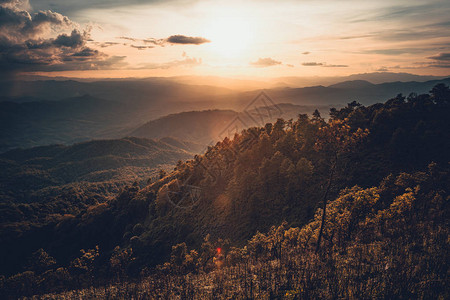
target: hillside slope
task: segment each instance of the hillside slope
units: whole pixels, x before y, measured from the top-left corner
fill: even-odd
[[[258,106],[264,103],[258,102],[245,111],[241,112],[230,110],[209,110],[184,112],[170,115],[154,120],[150,121],[131,132],[130,135],[140,137],[158,139],[165,137],[174,137],[178,139],[191,141],[204,145],[203,150],[208,146],[212,145],[226,137],[233,138],[234,134],[250,127],[261,126],[267,123],[274,122],[279,118],[288,119],[296,119],[299,114],[310,113],[314,111],[313,107],[304,106],[285,103],[273,104],[269,103],[265,106]],[[326,113],[329,107],[319,107]]]
[[[61,212],[44,227],[28,227],[9,224],[1,229],[1,270],[8,276],[25,269],[29,271],[8,278],[5,286],[13,291],[39,279],[42,284],[31,291],[46,290],[45,283],[52,280],[50,274],[79,280],[70,287],[89,286],[111,278],[111,274],[123,278],[154,271],[155,266],[164,262],[162,279],[157,288],[170,293],[169,283],[174,281],[173,286],[182,286],[193,277],[183,277],[184,272],[215,272],[219,263],[215,248],[220,247],[228,255],[230,247],[248,246],[237,250],[238,269],[253,263],[251,284],[270,282],[276,285],[271,292],[287,294],[290,285],[285,285],[289,268],[299,280],[290,281],[296,294],[306,287],[313,297],[345,297],[349,292],[359,296],[366,288],[382,291],[383,295],[403,295],[405,290],[414,295],[429,291],[436,285],[442,295],[444,270],[438,268],[447,257],[448,241],[441,237],[447,233],[438,228],[448,228],[448,216],[443,209],[448,197],[448,164],[450,160],[450,88],[439,84],[428,94],[412,95],[406,99],[400,95],[383,103],[366,106],[353,102],[341,109],[330,110],[330,119],[326,122],[317,112],[311,117],[301,114],[296,121],[278,120],[265,126],[246,129],[232,139],[226,138],[191,160],[177,164],[175,170],[142,188],[137,185],[127,186],[117,197],[106,203],[89,207],[75,215],[65,215]],[[402,278],[411,278],[411,286],[398,284],[398,292],[388,277],[371,277],[378,269],[371,267],[379,263],[385,264],[387,259],[396,283]],[[423,247],[435,239],[439,243],[437,248],[425,247],[436,254],[423,256],[423,269],[414,269],[414,249],[423,254]],[[36,256],[53,257],[56,262],[39,269],[27,266],[27,259]],[[292,261],[282,261],[280,246],[285,239],[293,242]],[[315,250],[323,207],[329,208],[321,246]],[[337,271],[338,262],[344,266],[354,262],[357,268],[351,268],[347,277]],[[286,227],[303,227],[302,235],[294,232],[291,238],[283,233]],[[272,273],[278,270],[281,277],[263,282],[261,272]],[[299,271],[293,264],[296,258],[308,265]],[[199,282],[213,278],[200,273]],[[300,274],[301,270],[312,270],[306,278]],[[400,266],[408,266],[408,274],[403,274]],[[433,240],[426,240],[426,231],[433,235]],[[228,289],[240,293],[239,283],[235,282],[236,290]],[[339,199],[327,206],[323,204],[333,199]],[[410,217],[416,223],[402,222]],[[372,289],[366,283],[381,285]],[[272,226],[281,224],[285,223],[279,230]],[[339,278],[348,278],[349,282],[341,282]],[[337,261],[344,256],[350,261]],[[287,262],[281,271],[276,268]],[[427,279],[426,274],[437,275]],[[17,207],[26,212],[27,207]],[[366,236],[370,245],[364,244]]]
[[[2,170],[0,174],[0,197],[2,201],[21,202],[47,202],[53,199],[58,198],[67,200],[66,196],[82,199],[95,198],[107,198],[117,193],[119,188],[127,185],[137,180],[140,184],[145,184],[147,179],[156,176],[158,169],[169,169],[180,160],[184,160],[194,156],[180,140],[175,146],[175,140],[169,141],[171,144],[165,142],[138,138],[124,138],[116,140],[98,140],[76,144],[71,146],[55,145],[38,147],[22,150],[13,150],[0,155],[0,163]]]

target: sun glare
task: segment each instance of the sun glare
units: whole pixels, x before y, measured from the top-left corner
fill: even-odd
[[[211,42],[208,46],[213,52],[225,58],[235,58],[245,54],[252,42],[255,32],[255,26],[251,21],[241,17],[221,15],[208,21],[205,30],[205,35]]]

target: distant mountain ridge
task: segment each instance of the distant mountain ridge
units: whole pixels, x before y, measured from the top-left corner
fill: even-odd
[[[333,85],[327,86],[330,88],[336,88],[351,89],[366,88],[373,87],[375,84],[365,80],[349,80],[351,81],[347,81],[341,82]]]
[[[270,122],[275,122],[277,118],[292,119],[296,119],[299,113],[312,113],[314,109],[310,107],[285,103],[280,103],[273,105],[260,107],[256,106],[243,112],[238,112],[231,110],[209,110],[184,112],[170,115],[150,121],[131,132],[130,135],[140,137],[158,139],[165,137],[173,137],[185,140],[193,141],[204,145],[203,151],[206,146],[221,140],[227,136],[231,139],[233,134],[250,127],[262,126]],[[323,110],[329,109],[322,107]]]
[[[0,99],[7,99],[12,101],[0,102],[0,153],[18,147],[31,147],[58,143],[69,144],[95,139],[118,138],[131,134],[144,137],[157,138],[172,136],[195,143],[210,143],[212,134],[215,138],[233,117],[229,115],[226,119],[202,118],[201,126],[196,124],[200,121],[193,118],[187,126],[185,121],[170,125],[170,131],[154,120],[169,115],[183,112],[219,109],[223,110],[244,111],[262,90],[239,92],[208,86],[180,84],[167,79],[153,78],[154,79],[101,81],[97,82],[51,81],[19,82],[17,86],[8,86],[9,82],[0,82]],[[295,107],[285,108],[285,119],[295,118],[299,111],[308,114],[318,107],[325,116],[330,107],[340,108],[353,101],[368,105],[395,97],[399,92],[406,96],[413,92],[420,94],[427,93],[437,83],[450,84],[450,78],[420,82],[393,82],[373,84],[368,81],[348,77],[350,81],[339,82],[328,86],[319,85],[300,88],[282,87],[266,89],[266,93],[274,104],[287,103],[303,107],[299,110]],[[147,133],[136,129],[147,122],[152,122],[154,129],[148,129]],[[59,99],[54,101],[41,101],[25,102],[31,99]],[[14,90],[13,94],[9,95],[7,90]]]
[[[54,197],[64,197],[63,190],[78,186],[81,199],[97,193],[96,199],[117,193],[118,189],[137,180],[141,182],[155,175],[159,169],[170,169],[180,160],[190,159],[194,155],[191,151],[192,144],[182,142],[175,139],[168,139],[159,141],[132,137],[113,140],[98,140],[75,144],[70,146],[58,145],[43,146],[27,149],[18,149],[0,154],[0,165],[3,170],[0,174],[0,199],[23,202],[47,201]]]

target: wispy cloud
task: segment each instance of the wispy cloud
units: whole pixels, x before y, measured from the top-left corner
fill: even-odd
[[[260,58],[256,61],[254,62],[250,62],[250,65],[256,67],[268,67],[272,66],[281,65],[282,63],[281,61],[277,61],[269,57],[265,58]]]
[[[139,39],[125,36],[117,37],[120,39],[130,41],[135,43],[138,42],[145,44],[150,44],[163,47],[168,44],[172,44],[193,45],[200,45],[211,41],[203,37],[194,37],[182,35],[172,35],[167,38],[163,39],[148,38],[146,39]]]
[[[304,66],[323,66],[323,63],[313,62],[305,62],[301,64]]]
[[[134,45],[130,45],[130,47],[140,50],[144,50],[154,48],[154,46],[148,46]]]
[[[302,63],[302,66],[313,67],[318,67],[316,66],[324,67],[335,68],[339,68],[348,67],[348,65],[340,64],[330,64],[319,62],[306,62]]]
[[[169,37],[166,40],[167,43],[176,44],[189,44],[198,45],[211,42],[207,39],[202,37],[193,37],[181,35],[173,35]]]
[[[440,61],[446,61],[450,62],[450,53],[441,53],[439,54],[434,56],[428,57],[430,59]]]

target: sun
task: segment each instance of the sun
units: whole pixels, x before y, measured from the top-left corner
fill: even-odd
[[[244,55],[253,41],[255,32],[254,24],[250,21],[241,16],[218,16],[208,21],[205,28],[205,36],[212,42],[207,46],[216,54],[226,58],[235,58]]]

